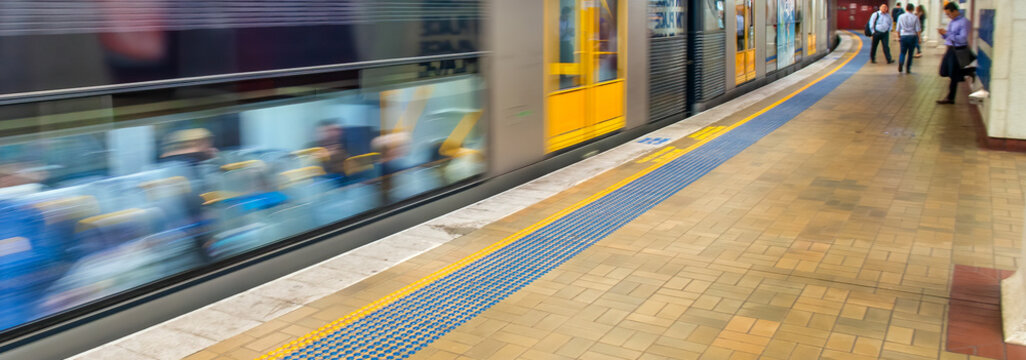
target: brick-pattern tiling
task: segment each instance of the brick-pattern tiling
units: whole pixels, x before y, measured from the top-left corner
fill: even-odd
[[[913,75],[899,75],[893,66],[869,64],[809,110],[623,228],[428,346],[413,357],[421,359],[967,359],[969,355],[945,351],[951,273],[956,264],[999,269],[1015,269],[1022,230],[1023,203],[1021,186],[1026,176],[1021,154],[979,148],[962,97],[954,107],[933,104],[946,90],[946,80],[932,75],[941,55],[936,49],[926,49],[924,57],[916,61]],[[313,330],[574,203],[649,165],[632,162],[328,297],[194,355],[192,359],[250,359]],[[796,89],[800,84],[716,124],[727,126]],[[669,145],[684,148],[697,140],[686,138]]]
[[[978,148],[963,104],[939,108],[932,101],[943,95],[944,81],[924,71],[914,75],[898,75],[891,66],[869,66],[805,113],[615,234],[472,321],[529,334],[545,344],[513,343],[520,358],[715,359],[966,359],[970,356],[943,351],[950,279],[954,263],[1010,269],[1015,266],[1023,206],[1020,184],[1026,169],[1016,164],[1023,155]],[[417,355],[423,359],[498,358],[484,348],[499,348],[492,337],[471,326],[459,329]],[[753,335],[740,329],[750,323],[780,324],[769,336]],[[917,65],[922,69],[936,67],[937,53],[929,53]],[[557,316],[540,327],[529,323],[546,316]],[[624,338],[644,338],[627,348]],[[451,352],[456,344],[469,350]]]
[[[974,267],[962,265],[956,265],[954,270],[949,305],[949,313],[947,327],[948,336],[945,348],[948,351],[1001,360],[1010,359],[1026,359],[1026,346],[1003,343],[1000,281],[1012,275],[1014,271]]]

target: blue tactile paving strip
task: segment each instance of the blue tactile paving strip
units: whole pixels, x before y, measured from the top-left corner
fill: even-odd
[[[863,46],[856,57],[838,71],[785,102],[746,123],[638,179],[499,250],[408,295],[284,357],[288,359],[404,359],[553,269],[684,188],[784,124],[823,98],[857,71],[868,59],[868,46]]]

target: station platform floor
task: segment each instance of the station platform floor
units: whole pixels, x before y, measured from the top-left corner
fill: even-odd
[[[448,238],[424,234],[418,254],[403,258],[382,245],[364,261],[399,263],[377,273],[360,270],[364,263],[343,256],[318,265],[326,270],[314,281],[310,271],[273,289],[266,299],[294,299],[291,303],[253,300],[245,305],[216,304],[180,319],[78,356],[82,359],[514,359],[1024,359],[1026,350],[1001,342],[998,280],[1016,266],[1022,234],[1026,155],[980,148],[964,90],[956,105],[935,105],[947,89],[947,80],[936,75],[942,49],[926,49],[908,74],[899,74],[895,65],[869,64],[869,41],[846,33],[841,47],[797,80],[779,82],[765,96],[725,105],[718,118],[707,122],[678,136],[662,136],[684,128],[671,126],[628,145],[645,150],[586,180],[556,184],[560,191],[501,219],[460,229]],[[310,295],[309,288],[338,286],[326,295]],[[347,283],[341,280],[358,271],[369,272]]]

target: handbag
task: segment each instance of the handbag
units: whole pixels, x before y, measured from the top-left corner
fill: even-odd
[[[956,47],[954,50],[957,58],[959,68],[963,69],[969,66],[976,60],[976,56],[968,46],[964,46],[960,47]]]

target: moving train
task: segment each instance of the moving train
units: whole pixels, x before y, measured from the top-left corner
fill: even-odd
[[[818,0],[373,0],[326,1],[146,0],[133,2],[0,0],[0,346],[8,350],[86,323],[82,316],[132,303],[154,290],[204,281],[230,265],[300,243],[327,241],[355,225],[389,221],[416,207],[539,164],[575,161],[582,148],[620,144],[634,134],[678,121],[797,70],[826,54],[836,43],[829,2]]]

